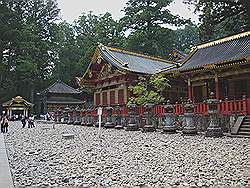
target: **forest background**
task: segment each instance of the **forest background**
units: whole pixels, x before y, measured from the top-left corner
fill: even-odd
[[[0,104],[8,100],[17,95],[20,95],[33,103],[38,99],[36,93],[44,89],[59,79],[73,87],[77,87],[75,77],[83,75],[86,68],[90,62],[91,58],[98,43],[137,52],[168,58],[170,52],[176,49],[188,53],[192,46],[212,40],[244,31],[249,30],[249,0],[183,0],[184,3],[195,7],[194,13],[198,14],[199,18],[199,24],[194,24],[190,19],[186,19],[176,15],[172,15],[168,7],[173,0],[129,0],[124,8],[125,16],[118,20],[114,20],[109,12],[102,15],[94,15],[92,12],[84,13],[76,20],[72,23],[60,20],[59,15],[60,11],[56,0],[0,0]],[[174,25],[176,29],[171,29]]]

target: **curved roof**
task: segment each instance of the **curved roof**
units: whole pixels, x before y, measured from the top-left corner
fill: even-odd
[[[187,58],[182,62],[180,67],[172,70],[173,71],[188,71],[190,70],[202,68],[211,65],[217,65],[229,62],[241,60],[245,60],[249,57],[250,53],[250,31],[224,38],[200,45],[196,46],[191,53],[188,58]],[[168,72],[168,70],[161,70],[164,71]]]
[[[109,47],[107,47],[103,45],[99,45],[101,56],[107,61],[111,64],[119,69],[121,69],[136,73],[149,74],[153,74],[160,70],[161,69],[166,69],[176,67],[175,63],[164,59],[141,54],[127,51]]]
[[[84,101],[70,97],[50,97],[46,102],[50,104],[83,104],[84,102]]]
[[[81,93],[72,87],[66,84],[60,80],[57,80],[57,81],[46,89],[41,92],[41,94],[49,93],[64,94],[76,94]]]
[[[16,96],[16,97],[11,99],[11,100],[4,102],[3,105],[4,107],[17,106],[22,106],[31,107],[35,104],[33,104],[27,101],[20,96]]]

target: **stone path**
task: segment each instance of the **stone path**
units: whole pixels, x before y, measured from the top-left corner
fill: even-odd
[[[142,133],[139,131],[131,132],[122,130],[108,129],[102,129],[101,140],[98,137],[98,129],[94,127],[87,127],[68,125],[56,125],[54,130],[51,124],[37,124],[35,128],[21,128],[21,124],[15,123],[10,124],[10,133],[5,136],[6,143],[9,155],[10,165],[15,186],[62,186],[75,187],[79,186],[88,187],[132,187],[136,186],[153,187],[246,187],[248,183],[248,173],[247,164],[249,160],[250,148],[249,139],[239,138],[206,138],[202,135],[194,136],[183,136],[180,134],[165,135],[158,132],[148,133]],[[74,134],[74,139],[64,139],[61,134]]]
[[[9,161],[8,163],[8,158],[6,150],[5,142],[4,141],[4,137],[2,133],[0,135],[0,188],[14,188],[12,178],[10,170]]]

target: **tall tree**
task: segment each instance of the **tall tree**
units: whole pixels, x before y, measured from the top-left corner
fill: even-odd
[[[169,25],[179,26],[187,22],[178,16],[172,15],[168,9],[168,7],[173,0],[129,0],[125,9],[125,16],[121,20],[124,26],[124,30],[129,30],[132,32],[127,41],[127,48],[134,50],[139,51],[146,53],[155,55],[166,56],[172,47],[173,41],[173,36],[174,34],[172,30],[167,28],[168,24]]]
[[[85,69],[86,68],[90,61],[95,49],[99,42],[100,43],[114,47],[118,46],[121,47],[123,43],[124,39],[124,34],[122,30],[122,28],[118,22],[113,19],[110,13],[107,13],[103,15],[97,16],[91,12],[87,14],[83,14],[79,18],[75,23],[74,28],[75,28],[77,44],[81,50],[82,56],[80,59],[81,63],[85,65]]]
[[[4,11],[0,16],[4,16],[2,20],[7,23],[0,23],[4,28],[4,33],[3,37],[5,41],[1,43],[1,65],[5,67],[5,73],[9,75],[9,80],[14,86],[14,91],[12,87],[3,88],[8,92],[14,95],[19,94],[29,99],[33,102],[34,92],[40,89],[40,83],[44,81],[51,73],[51,69],[53,61],[51,58],[50,52],[53,50],[50,45],[51,41],[50,28],[54,23],[53,23],[58,17],[59,8],[58,10],[56,0],[37,0],[27,1],[29,0],[17,1],[14,0],[10,1],[0,2],[1,7]],[[4,84],[8,81],[6,77]]]
[[[185,3],[191,4],[195,6],[195,12],[199,14],[199,19],[201,23],[200,26],[200,38],[202,41],[206,41],[228,35],[237,33],[248,30],[250,29],[249,21],[250,17],[249,7],[250,5],[249,0],[184,0]]]
[[[59,79],[66,83],[70,85],[75,85],[75,77],[81,75],[86,67],[82,61],[81,63],[81,59],[84,54],[81,49],[76,39],[76,35],[74,31],[73,25],[66,22],[61,22],[55,27],[53,31],[54,33],[54,42],[55,40],[54,46],[54,50],[53,52],[55,57],[54,60],[53,72],[52,76],[53,80]]]
[[[191,25],[185,25],[185,27],[183,28],[179,28],[176,30],[175,31],[175,40],[174,44],[175,48],[184,52],[188,54],[193,46],[198,44],[199,42],[199,30],[197,26],[193,25],[189,24]]]
[[[22,12],[20,8],[23,2],[0,1],[0,103],[10,98],[10,90],[12,95],[16,95],[16,90],[13,75],[13,69],[15,65],[15,61],[16,57],[19,52],[16,47],[21,39],[20,34],[22,27],[22,20],[21,16],[20,16]]]

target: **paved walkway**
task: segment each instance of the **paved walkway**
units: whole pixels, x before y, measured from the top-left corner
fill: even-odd
[[[0,188],[12,188],[14,187],[10,170],[9,161],[8,163],[8,158],[5,145],[4,138],[3,134],[1,132],[0,134]]]

